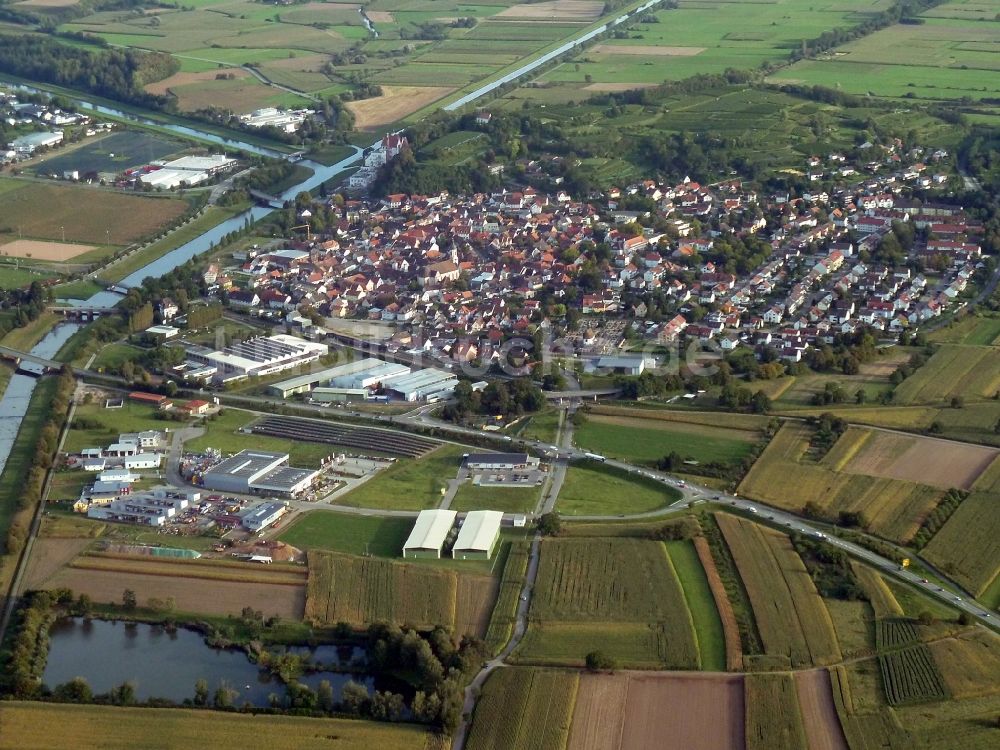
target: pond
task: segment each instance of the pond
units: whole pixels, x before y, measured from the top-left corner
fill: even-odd
[[[201,634],[186,628],[168,629],[157,625],[65,618],[55,623],[50,632],[50,650],[42,681],[50,688],[78,677],[85,678],[95,694],[105,693],[125,682],[132,682],[139,702],[155,696],[178,703],[194,697],[195,685],[199,679],[206,679],[211,695],[222,683],[236,691],[234,705],[269,706],[269,694],[285,695],[285,686],[278,678],[260,670],[242,651],[212,648],[206,644]],[[366,685],[369,690],[392,690],[411,698],[412,689],[395,679],[333,672],[316,672],[303,675],[299,680],[315,690],[324,678],[332,684],[335,699],[339,700],[342,687],[350,680]],[[349,648],[345,650],[332,646],[319,646],[315,649],[295,647],[297,653],[310,654],[315,662],[325,665],[349,664],[352,659],[364,657]]]

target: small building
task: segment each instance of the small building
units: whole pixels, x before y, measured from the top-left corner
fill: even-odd
[[[465,469],[476,471],[507,471],[532,468],[537,468],[540,459],[530,456],[526,453],[476,453],[463,455]]]
[[[158,342],[174,338],[179,335],[180,329],[169,325],[162,324],[151,326],[144,331],[145,335]]]
[[[150,469],[159,468],[161,459],[161,455],[156,453],[138,453],[124,458],[124,465],[125,469]]]
[[[443,547],[457,515],[457,511],[440,509],[421,510],[409,536],[403,546],[403,558],[440,558]]]
[[[202,400],[192,400],[177,407],[177,408],[186,412],[193,416],[198,416],[206,414],[211,407],[209,402]]]
[[[465,518],[452,550],[452,558],[460,560],[486,560],[490,559],[500,538],[500,531],[503,515],[500,511],[478,510],[469,512]]]
[[[253,508],[242,517],[242,525],[252,532],[256,533],[271,525],[283,516],[288,510],[286,503],[264,503]]]
[[[129,400],[139,403],[145,403],[162,409],[168,401],[167,397],[161,394],[156,394],[137,391],[129,392]]]

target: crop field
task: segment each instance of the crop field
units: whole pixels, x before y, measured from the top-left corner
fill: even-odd
[[[33,182],[4,177],[0,181],[0,242],[14,240],[20,234],[23,238],[95,245],[126,245],[156,233],[162,227],[185,214],[188,209],[187,201],[175,198],[154,198],[128,195],[86,186]]]
[[[933,342],[940,343],[961,344],[982,346],[993,345],[1000,345],[1000,316],[967,315],[962,318],[934,331],[929,334],[928,339]]]
[[[668,747],[683,748],[687,750],[744,750],[744,698],[743,677],[735,675],[633,672],[612,674],[581,674],[567,749],[572,750],[625,750]]]
[[[746,431],[661,420],[590,414],[583,425],[575,429],[574,438],[576,444],[588,450],[615,458],[626,459],[651,465],[672,452],[702,463],[716,462],[727,464],[736,464],[750,453],[756,441],[752,433]]]
[[[714,600],[723,631],[725,650],[725,670],[730,671],[738,671],[742,669],[743,663],[742,647],[739,629],[733,606],[727,594],[707,541],[702,535],[693,539],[693,545],[706,576],[706,580]]]
[[[557,510],[566,515],[598,515],[642,513],[662,507],[680,499],[680,495],[676,490],[661,483],[644,477],[636,477],[622,470],[593,461],[583,461],[569,467],[557,501]]]
[[[953,699],[975,698],[1000,692],[1000,682],[996,679],[1000,671],[1000,638],[994,632],[981,628],[972,631],[936,641],[929,645],[934,661],[939,667],[946,689]]]
[[[871,431],[858,428],[850,428],[823,462],[831,464],[836,471],[916,482],[945,489],[955,488],[970,489],[982,473],[1000,454],[997,449],[923,437],[910,436],[897,433]],[[850,454],[837,461],[832,457],[842,443],[851,445]]]
[[[888,703],[893,706],[932,701],[944,699],[946,695],[944,683],[930,650],[926,645],[918,644],[904,649],[881,654],[878,657],[883,685]]]
[[[690,540],[665,542],[668,553],[680,582],[692,619],[700,657],[700,669],[708,671],[725,671],[727,667],[727,640],[721,619],[706,572],[703,567],[694,543]],[[740,644],[737,630],[736,645]]]
[[[768,530],[747,520],[723,514],[716,514],[716,519],[739,570],[740,575],[749,597],[766,654],[770,657],[786,658],[792,667],[833,663],[840,660],[841,654],[830,616],[804,565],[787,536]]]
[[[4,750],[49,750],[60,747],[91,748],[101,747],[105,750],[127,750],[148,745],[155,738],[155,747],[171,750],[194,747],[211,747],[220,750],[244,750],[250,735],[258,745],[277,750],[329,750],[332,736],[345,747],[376,747],[382,750],[437,750],[436,738],[425,728],[417,726],[341,719],[280,716],[259,717],[249,714],[170,708],[128,708],[108,706],[5,701],[0,708],[0,747]]]
[[[772,748],[805,749],[807,744],[798,703],[795,681],[791,673],[747,674],[744,678],[746,717],[746,729],[745,733],[747,750],[768,750]]]
[[[884,618],[902,615],[904,611],[881,575],[873,569],[868,566],[852,561],[851,566],[856,578],[867,596],[876,618]]]
[[[722,73],[726,68],[757,69],[763,62],[787,59],[789,50],[833,27],[848,27],[862,22],[866,14],[884,10],[886,2],[867,3],[856,0],[819,7],[804,0],[780,0],[768,3],[734,3],[711,0],[683,0],[676,9],[650,12],[656,23],[635,23],[626,37],[607,40],[595,49],[586,50],[542,78],[546,81],[564,82],[581,88],[585,82],[635,84],[678,80],[700,73]]]
[[[385,85],[381,96],[356,101],[348,102],[346,106],[354,114],[356,128],[362,130],[373,130],[398,121],[410,114],[446,96],[454,90],[454,86],[395,86]],[[424,80],[437,81],[433,76]]]
[[[513,632],[519,599],[527,569],[530,547],[528,542],[512,542],[501,578],[495,604],[486,631],[485,640],[492,653],[497,653],[509,640]]]
[[[561,750],[565,747],[575,704],[579,677],[575,672],[514,667],[497,670],[486,682],[476,706],[466,746],[471,750],[507,750],[511,748],[530,750]]]
[[[794,672],[794,679],[800,713],[808,747],[812,750],[848,750],[849,746],[837,712],[830,675],[826,669]]]
[[[388,508],[406,510],[419,510],[438,506],[441,499],[441,490],[445,488],[447,480],[454,477],[459,467],[463,450],[460,446],[445,445],[421,459],[401,460],[376,475],[345,495],[338,497],[338,504],[367,508]]]
[[[76,170],[82,177],[89,174],[118,173],[130,168],[141,166],[183,150],[182,144],[139,130],[124,130],[88,142],[65,153],[61,152],[33,163],[31,169],[36,175],[54,175],[61,178],[65,171]]]
[[[803,424],[785,423],[740,484],[740,494],[798,512],[808,502],[816,503],[827,515],[836,516],[839,511],[856,511],[863,514],[871,531],[890,539],[906,541],[914,535],[925,517],[936,505],[942,494],[940,489],[897,479],[875,478],[834,471],[823,462],[811,461],[806,454],[812,433],[811,428]],[[830,452],[835,458],[846,452],[836,446]],[[841,439],[855,440],[846,434]]]
[[[412,519],[344,514],[318,510],[300,515],[282,531],[279,539],[295,547],[306,550],[315,549],[359,555],[368,554],[380,557],[398,557],[413,524]]]
[[[1000,36],[991,17],[985,20],[965,14],[960,17],[944,16],[944,9],[938,8],[928,13],[923,24],[898,24],[842,46],[818,60],[800,62],[781,72],[775,79],[836,87],[850,93],[935,100],[995,97],[1000,88],[994,76],[1000,65],[994,52]]]
[[[628,655],[633,647],[637,656],[622,660],[628,662],[658,663],[681,668],[697,668],[700,659],[693,621],[672,563],[662,543],[629,539],[594,539],[547,540],[543,542],[538,577],[529,615],[532,624],[529,633],[518,652],[522,659],[543,659],[548,663],[569,659],[580,664],[588,651],[598,648],[611,652],[618,648]],[[564,632],[564,637],[551,637],[553,631]],[[635,638],[630,642],[614,643],[624,638]],[[548,628],[550,637],[543,637]]]
[[[895,401],[900,404],[937,404],[948,401],[954,396],[961,396],[968,400],[992,398],[1000,389],[1000,348],[945,344],[941,346],[927,362],[912,375],[901,383],[895,390]]]
[[[876,648],[881,651],[896,649],[919,642],[920,636],[916,623],[911,620],[899,618],[884,618],[876,620],[875,627],[875,640]]]
[[[1000,493],[976,491],[961,503],[945,524],[931,539],[922,552],[929,561],[938,566],[978,597],[983,596],[1000,575]],[[1000,597],[992,596],[983,602],[992,607],[1000,606]]]
[[[431,628],[440,624],[450,629],[454,627],[457,602],[457,575],[452,571],[414,564],[333,553],[311,551],[308,556],[309,566],[305,617],[313,622],[331,624],[342,621],[361,626],[382,620],[420,628]]]

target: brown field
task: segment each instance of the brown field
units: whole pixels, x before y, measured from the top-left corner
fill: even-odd
[[[929,645],[950,694],[955,699],[978,697],[1000,692],[1000,682],[997,678],[1000,673],[1000,637],[988,630],[979,628],[952,638],[941,639]]]
[[[66,566],[91,543],[92,539],[60,539],[38,538],[34,543],[25,573],[25,586],[27,590],[46,588],[50,579]]]
[[[140,574],[121,571],[99,571],[74,568],[65,568],[48,580],[48,587],[67,587],[77,594],[86,593],[96,602],[120,602],[123,590],[127,588],[137,592],[140,604],[151,598],[165,599],[172,596],[179,611],[217,615],[237,615],[246,605],[262,611],[265,616],[278,615],[282,617],[297,620],[302,618],[305,605],[305,585],[297,586],[278,584],[249,583]]]
[[[178,560],[145,556],[101,554],[80,556],[71,563],[71,567],[88,570],[136,573],[184,578],[299,586],[307,582],[307,568],[276,565],[269,566],[225,560],[200,559],[196,560]]]
[[[604,3],[594,0],[550,0],[550,1],[530,4],[516,5],[509,7],[491,18],[498,19],[537,20],[558,21],[589,21],[597,18],[602,14]]]
[[[367,11],[366,14],[373,23],[392,23],[396,20],[391,12],[381,11]]]
[[[833,699],[831,679],[826,669],[819,669],[793,673],[809,750],[848,750],[848,745],[836,709]]]
[[[454,91],[454,87],[432,86],[423,87],[405,86],[382,86],[383,96],[357,101],[347,102],[345,106],[351,111],[355,118],[355,127],[362,130],[373,129],[395,122]]]
[[[457,637],[467,634],[482,638],[487,630],[493,606],[499,590],[499,580],[491,576],[458,575],[455,621],[455,633]]]
[[[62,240],[64,231],[66,241],[102,245],[109,241],[115,245],[125,245],[153,234],[166,224],[185,214],[189,204],[182,199],[143,197],[78,185],[68,185],[26,181],[24,186],[0,195],[0,223],[7,235],[0,235],[0,241],[10,237],[11,228],[20,228],[23,235],[42,240]]]
[[[649,750],[671,747],[687,750],[739,750],[744,747],[744,697],[742,676],[683,673],[646,673],[625,672],[616,674],[581,674],[574,714],[567,747],[571,750]]]
[[[604,92],[616,92],[627,91],[635,89],[649,88],[654,87],[659,84],[649,83],[593,83],[584,87],[584,90]]]
[[[707,541],[704,537],[695,537],[693,542],[700,561],[704,569],[722,623],[725,639],[726,661],[728,671],[740,671],[743,663],[743,657],[739,631],[732,605],[726,592]]]
[[[23,2],[15,3],[17,5],[29,8],[31,7],[46,8],[53,8],[70,7],[78,4],[80,0],[23,0]]]
[[[844,472],[915,482],[944,489],[956,488],[969,489],[988,466],[1000,455],[1000,451],[994,448],[954,442],[928,437],[918,437],[878,431],[873,431],[863,445],[842,467]]]
[[[211,107],[231,111],[238,114],[246,113],[267,106],[274,97],[280,93],[249,75],[229,80],[214,80],[214,70],[211,79],[171,87],[170,93],[176,98],[178,108],[184,111],[194,111]]]
[[[220,73],[233,76],[237,79],[252,77],[249,72],[239,68],[234,67],[223,70],[212,70],[197,72],[178,72],[164,79],[146,85],[145,90],[150,93],[158,95],[172,94],[174,88],[182,86],[216,80],[216,76]]]
[[[705,47],[681,46],[630,45],[601,44],[594,48],[595,52],[604,54],[628,56],[632,55],[643,56],[679,56],[684,57],[697,55],[705,51]]]
[[[52,261],[66,261],[97,248],[97,246],[35,240],[26,240],[20,239],[0,245],[0,254],[7,256]]]

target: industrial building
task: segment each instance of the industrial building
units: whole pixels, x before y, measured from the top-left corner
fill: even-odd
[[[171,189],[184,186],[194,186],[205,182],[217,175],[233,169],[237,165],[237,161],[223,155],[213,155],[211,156],[186,156],[167,162],[154,162],[151,168],[138,177],[142,183],[152,188]]]
[[[463,455],[465,469],[476,471],[508,471],[532,468],[537,468],[540,462],[538,458],[530,456],[525,453],[478,453]]]
[[[285,399],[296,394],[312,392],[314,400],[324,401],[346,401],[371,396],[372,392],[380,389],[400,399],[411,402],[423,399],[445,398],[451,395],[458,381],[456,376],[444,370],[429,368],[412,371],[404,365],[369,357],[317,372],[293,378],[270,385],[268,391]]]
[[[244,450],[210,467],[202,476],[202,484],[207,488],[220,491],[247,494],[267,494],[291,497],[298,495],[310,487],[319,474],[318,470],[302,469],[288,466],[289,454],[260,451]]]
[[[457,515],[456,511],[439,509],[421,510],[409,536],[403,546],[403,558],[440,558],[443,547]]]
[[[500,511],[479,510],[469,512],[462,523],[459,533],[452,550],[452,558],[460,560],[486,560],[490,559],[500,538],[500,531],[503,515]]]
[[[212,350],[198,346],[190,346],[187,350],[188,359],[195,364],[216,368],[212,380],[222,383],[253,377],[263,377],[316,361],[330,351],[327,345],[284,334],[278,334],[268,337],[255,337],[219,350]]]
[[[159,468],[161,460],[161,455],[156,453],[138,453],[131,456],[127,456],[123,460],[124,469],[150,469]]]
[[[86,509],[87,516],[93,519],[159,527],[163,526],[192,503],[200,499],[200,492],[179,490],[168,487],[158,487],[144,493],[131,494],[118,497],[106,505],[91,503]]]
[[[17,138],[10,142],[10,149],[20,156],[30,156],[39,148],[49,147],[57,145],[62,142],[64,136],[62,131],[56,131],[52,132],[45,132],[31,133]]]
[[[288,508],[286,503],[265,503],[255,507],[246,513],[242,518],[242,524],[249,530],[256,533],[271,525],[279,519],[287,512]]]

